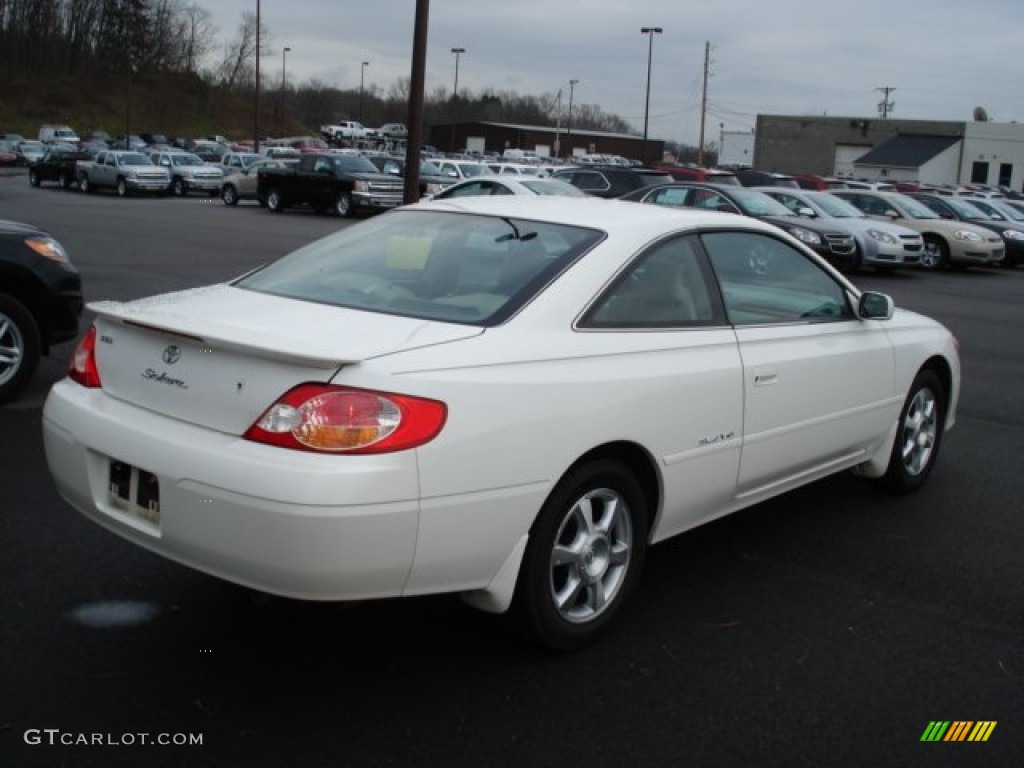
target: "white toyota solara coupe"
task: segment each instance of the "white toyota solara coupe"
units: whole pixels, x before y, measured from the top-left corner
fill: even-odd
[[[458,592],[475,608],[515,614],[542,643],[555,648],[576,648],[596,638],[619,612],[640,572],[648,544],[848,468],[904,492],[920,487],[934,467],[944,430],[953,426],[961,377],[955,339],[929,318],[894,308],[889,296],[859,290],[792,237],[748,217],[592,199],[499,196],[419,203],[346,228],[231,282],[128,302],[94,302],[95,321],[75,351],[68,377],[54,386],[44,408],[47,461],[62,495],[83,514],[131,541],[181,563],[257,590],[304,599],[345,600]]]

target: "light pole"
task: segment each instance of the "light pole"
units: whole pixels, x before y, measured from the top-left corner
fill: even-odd
[[[261,43],[260,38],[261,14],[260,0],[257,0],[256,8],[255,57],[255,92],[254,115],[254,151],[258,153],[260,148],[259,141],[259,116],[260,84],[260,47]]]
[[[451,47],[451,53],[455,55],[455,72],[454,76],[453,99],[457,99],[458,95],[458,77],[460,56],[466,52],[466,49],[461,47]]]
[[[646,93],[645,100],[644,125],[642,151],[642,162],[647,163],[647,151],[648,129],[650,90],[653,46],[653,38],[654,34],[661,34],[664,30],[660,27],[645,27],[641,29],[641,33],[649,36],[649,47],[647,69]]]
[[[369,65],[369,61],[362,61],[361,66],[360,88],[359,95],[359,115],[358,120],[361,124],[363,120],[363,100],[364,88],[365,68]]]
[[[571,136],[572,122],[572,110],[573,104],[574,86],[579,83],[579,79],[570,79],[569,83],[570,87],[570,92],[568,105],[567,128],[566,133],[567,145],[570,134]],[[569,147],[569,148],[571,152],[571,147]]]
[[[286,78],[286,54],[292,50],[289,46],[282,49],[282,75],[281,86],[280,109],[280,115],[279,136],[284,137],[285,108]]]
[[[452,102],[453,100],[450,147],[450,151],[455,152],[456,136],[456,123],[455,104],[458,98],[458,84],[459,64],[461,55],[466,53],[466,49],[462,47],[451,47],[451,52],[455,57],[455,70]]]

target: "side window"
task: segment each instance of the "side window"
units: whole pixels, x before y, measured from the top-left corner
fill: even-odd
[[[575,173],[574,184],[582,190],[587,191],[604,191],[609,190],[610,186],[604,176],[596,172],[583,171]]]
[[[330,171],[332,170],[331,162],[329,160],[322,158],[318,158],[315,163],[313,168],[314,172],[321,172],[325,170]]]
[[[476,196],[490,194],[488,189],[485,188],[483,182],[477,181],[473,181],[462,185],[443,196],[446,197]]]
[[[766,234],[737,232],[704,233],[701,238],[720,285],[729,321],[735,325],[750,325],[847,320],[853,318],[844,290],[831,276],[803,254],[789,245]]]
[[[695,240],[691,237],[679,237],[659,243],[637,259],[611,286],[588,311],[580,323],[580,327],[601,328],[670,328],[712,324],[715,320],[715,310],[708,284],[703,272]]]
[[[662,189],[657,190],[650,195],[647,201],[655,204],[669,206],[684,207],[688,190],[684,188],[672,187]]]
[[[783,193],[772,193],[770,196],[774,198],[785,206],[791,211],[795,213],[799,213],[800,209],[806,207],[800,200],[790,195]]]
[[[706,210],[729,212],[736,212],[734,206],[722,195],[712,190],[702,189],[694,189],[692,194],[688,201],[688,206],[695,208]]]
[[[886,201],[880,198],[868,196],[860,196],[860,206],[868,215],[884,216],[890,207]]]

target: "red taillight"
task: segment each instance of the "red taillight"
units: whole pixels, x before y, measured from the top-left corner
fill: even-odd
[[[443,402],[410,396],[318,384],[303,384],[289,391],[268,409],[245,433],[244,439],[299,450],[333,453],[362,454],[393,452],[417,447],[431,440],[439,433],[445,422],[447,410]]]
[[[101,388],[101,382],[95,354],[96,334],[95,326],[91,325],[84,336],[79,342],[70,361],[68,372],[69,377],[84,387],[93,388]]]

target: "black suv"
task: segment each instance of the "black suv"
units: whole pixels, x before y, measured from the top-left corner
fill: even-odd
[[[775,225],[799,240],[838,268],[849,271],[855,268],[857,262],[856,241],[851,233],[833,225],[803,218],[763,192],[739,186],[689,182],[675,182],[633,192],[621,198],[638,202],[740,214],[759,219]]]
[[[575,186],[590,195],[606,198],[616,198],[635,190],[673,181],[673,177],[663,171],[641,168],[630,168],[623,166],[585,166],[558,170],[551,175]]]
[[[0,220],[0,402],[13,399],[30,379],[38,364],[41,354],[47,354],[51,345],[76,337],[83,304],[80,277],[60,243],[48,234],[29,225]]]

